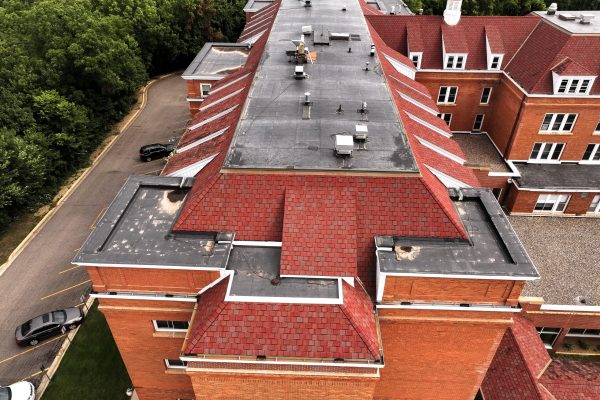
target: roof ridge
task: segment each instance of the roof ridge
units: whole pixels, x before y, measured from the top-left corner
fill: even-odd
[[[513,55],[509,61],[505,64],[503,71],[508,74],[507,70],[512,62],[522,49],[529,40],[530,38],[537,29],[542,22],[543,18],[542,17],[527,36],[522,42],[519,47],[513,54]]]
[[[506,333],[509,334],[509,338],[518,350],[517,352],[519,357],[523,363],[527,372],[529,378],[533,385],[534,389],[538,396],[539,400],[543,400],[544,397],[540,390],[539,386],[539,382],[538,378],[534,376],[532,372],[528,362],[524,355],[520,345],[513,332],[512,327],[507,329]]]
[[[343,303],[338,305],[338,306],[347,319],[354,330],[360,338],[369,352],[375,360],[379,360],[381,357],[378,352],[374,352],[370,345],[365,339],[361,331],[355,324],[353,319],[346,310],[345,303]],[[364,289],[361,281],[361,288],[368,297],[368,293]],[[349,284],[343,281],[347,285],[353,287],[351,288],[356,289]],[[344,290],[344,283],[342,286],[342,290]],[[354,279],[358,279],[356,276]]]
[[[214,325],[218,318],[229,305],[225,300],[226,292],[217,309],[217,312],[213,312],[210,316],[210,322],[201,325],[205,328],[200,332],[194,332],[195,341],[193,338],[191,341],[194,347],[196,346],[199,339],[204,336],[208,329]],[[219,287],[223,282],[227,282],[227,284],[232,277],[230,275],[228,278],[223,280],[215,285],[199,296],[198,302],[196,304],[200,305],[200,299],[207,294]],[[190,345],[188,342],[187,349]]]

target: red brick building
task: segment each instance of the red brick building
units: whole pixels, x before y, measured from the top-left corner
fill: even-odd
[[[597,216],[600,209],[600,82],[596,79],[600,71],[600,13],[596,11],[575,12],[559,11],[555,13],[538,12],[525,17],[461,17],[455,25],[446,24],[441,16],[400,16],[368,15],[368,20],[387,45],[412,59],[417,69],[416,80],[426,86],[439,107],[440,115],[449,125],[453,132],[486,133],[512,171],[491,173],[484,184],[497,189],[497,195],[511,213],[589,216]]]
[[[280,0],[251,13],[239,42],[253,38],[243,64],[211,86],[160,177],[130,177],[73,261],[88,269],[99,302],[140,399],[290,399],[319,398],[354,399],[474,399],[520,307],[519,300],[525,284],[540,277],[492,193],[482,188],[446,124],[437,115],[440,111],[425,86],[417,82],[413,61],[385,43],[364,15],[373,11],[355,0],[342,9],[332,0],[315,3]],[[200,58],[195,69],[206,67]]]

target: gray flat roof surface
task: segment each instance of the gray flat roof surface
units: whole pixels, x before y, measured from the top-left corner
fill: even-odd
[[[555,15],[549,15],[544,11],[535,11],[536,14],[542,17],[546,20],[571,33],[576,34],[600,34],[600,11],[567,11],[559,9]],[[590,24],[581,24],[578,19],[569,21],[560,19],[557,15],[564,14],[570,14],[578,18],[582,13],[586,14],[590,14],[594,16]]]
[[[487,135],[483,134],[473,134],[453,133],[453,140],[458,143],[461,149],[465,155],[467,160],[467,166],[478,166],[490,168],[491,171],[496,172],[503,172],[510,173],[511,171],[492,143]]]
[[[535,268],[511,227],[507,218],[489,190],[477,189],[465,189],[463,200],[454,199],[454,203],[470,238],[470,243],[465,241],[446,241],[442,239],[390,237],[377,237],[378,247],[403,247],[405,252],[400,251],[399,257],[394,251],[378,250],[380,271],[390,273],[437,274],[454,275],[477,275],[535,279],[539,276]]]
[[[250,50],[248,46],[244,44],[234,43],[216,43],[208,42],[203,47],[183,73],[182,77],[194,77],[198,78],[207,77],[223,77],[235,71],[244,66],[247,60]]]
[[[372,7],[387,14],[389,14],[393,8],[395,12],[395,15],[415,15],[410,9],[403,1],[399,0],[368,0],[367,5]]]
[[[232,282],[230,294],[241,296],[282,297],[305,298],[330,298],[335,299],[339,298],[338,279],[300,278],[280,278],[279,285],[272,285],[271,280],[279,276],[280,267],[281,247],[260,247],[234,246],[231,253],[227,269],[231,269],[235,271]]]
[[[529,217],[521,216],[509,216],[510,221],[540,272],[541,280],[527,282],[523,292],[523,296],[543,297],[546,304],[561,305],[587,305],[596,306],[600,305],[600,233],[600,219],[594,218]],[[577,296],[581,296],[587,300],[585,304],[578,302]]]
[[[182,183],[182,178],[158,177],[130,177],[99,222],[73,261],[75,263],[93,263],[119,265],[127,264],[144,265],[224,268],[232,243],[217,243],[217,233],[180,234],[171,232],[171,228],[186,195],[190,188],[192,180],[187,180]],[[234,234],[219,234],[231,240]]]
[[[283,0],[277,15],[236,132],[225,163],[225,168],[323,170],[341,170],[392,172],[417,172],[417,167],[405,134],[402,129],[392,97],[375,57],[370,57],[371,38],[363,15],[357,0],[350,0],[344,3],[334,0],[314,0],[312,7],[303,7],[303,3],[296,0]],[[363,101],[367,102],[369,139],[361,150],[355,142],[354,156],[340,159],[334,155],[334,137],[339,133],[355,134],[355,125],[361,124],[361,115],[357,111]],[[311,25],[315,32],[305,40],[308,50],[317,53],[317,61],[303,65],[308,79],[296,80],[293,77],[296,64],[288,61],[287,51],[296,49],[291,40],[301,39],[302,26]],[[315,45],[312,38],[329,39],[329,32],[354,34],[355,40],[330,40],[328,45]],[[310,92],[311,108],[311,119],[303,119],[304,92]],[[370,62],[370,71],[363,71],[366,62]],[[336,112],[341,103],[344,113]],[[347,5],[347,12],[341,10],[343,4]]]
[[[550,189],[583,189],[596,190],[600,189],[600,165],[580,164],[537,164],[515,163],[516,167],[522,176],[516,179],[519,186],[525,188]]]

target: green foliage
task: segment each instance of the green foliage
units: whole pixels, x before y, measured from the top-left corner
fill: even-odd
[[[111,125],[125,114],[133,103],[135,91],[153,74],[175,70],[188,64],[206,41],[234,41],[244,24],[243,0],[0,0],[0,230],[4,229],[9,221],[20,213],[49,200],[65,178],[85,163],[90,153],[103,138]]]
[[[596,0],[494,0],[463,0],[462,5],[462,15],[505,15],[510,16],[525,15],[535,11],[545,10],[551,3],[556,2],[559,10],[596,10],[600,9],[600,1]],[[418,13],[419,9],[423,9],[423,13],[427,15],[442,15],[446,5],[446,0],[409,0],[405,2],[413,12]]]

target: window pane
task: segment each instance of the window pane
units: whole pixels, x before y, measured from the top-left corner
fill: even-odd
[[[489,101],[490,94],[491,92],[491,88],[487,87],[485,88],[483,88],[482,94],[480,102],[482,104],[487,104]]]
[[[558,160],[565,144],[559,143],[557,145],[556,143],[552,156],[552,160]],[[550,146],[545,146],[548,147]]]
[[[449,91],[448,100],[449,103],[454,103],[456,98],[457,87],[450,87]]]
[[[559,130],[565,116],[565,114],[556,114],[554,122],[552,126],[552,131],[556,131]]]
[[[563,79],[560,84],[558,91],[558,93],[565,93],[568,81],[569,80]]]
[[[540,158],[543,159],[549,159],[549,157],[550,151],[552,147],[551,144],[545,144],[545,146],[543,146],[542,152]]]
[[[595,129],[595,131],[600,132],[600,121],[599,121]]]
[[[586,148],[585,152],[584,153],[583,160],[590,160],[591,158],[592,153],[595,147],[595,145],[593,144],[589,144]]]
[[[586,329],[572,329],[574,328],[570,329],[568,335],[575,334],[583,334],[585,330]]]
[[[536,159],[538,155],[542,145],[542,143],[535,143],[531,154],[530,159]]]
[[[569,88],[569,93],[575,93],[577,87],[579,83],[579,79],[574,79],[571,83],[570,87]]]
[[[546,131],[548,130],[552,120],[553,114],[546,114],[543,121],[541,128],[542,131]]]
[[[173,328],[176,329],[187,330],[189,326],[189,323],[186,321],[173,321]]]
[[[168,321],[158,320],[155,321],[157,328],[165,329],[169,328],[169,326]]]
[[[593,199],[589,208],[588,207],[588,212],[598,212],[599,210],[597,209],[600,202],[600,195],[596,195]]]
[[[581,86],[579,90],[579,93],[586,93],[590,82],[590,80],[583,80]]]
[[[447,61],[446,68],[452,68],[454,63],[454,56],[448,56]]]
[[[438,102],[440,103],[445,102],[446,95],[448,87],[440,87],[440,91],[438,97]]]
[[[463,58],[464,57],[460,56],[458,58],[457,56],[456,68],[462,68],[463,64]]]
[[[576,114],[568,114],[567,117],[566,121],[562,130],[566,131],[570,131],[572,127],[576,117]]]

